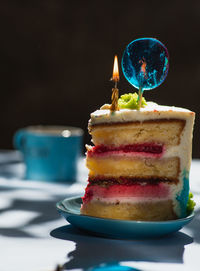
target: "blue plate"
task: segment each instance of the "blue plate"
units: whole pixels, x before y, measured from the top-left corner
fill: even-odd
[[[177,231],[190,222],[194,217],[194,213],[184,218],[175,220],[148,222],[150,221],[133,221],[129,220],[107,219],[99,218],[80,214],[80,209],[82,202],[81,196],[72,198],[65,199],[57,203],[56,206],[59,212],[69,223],[78,228],[82,230],[86,231],[95,235],[112,238],[125,239],[138,239],[155,238],[163,236]]]

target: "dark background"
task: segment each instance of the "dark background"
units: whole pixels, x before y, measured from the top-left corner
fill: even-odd
[[[196,119],[194,139],[193,157],[200,157],[199,123],[200,101],[200,0],[186,1],[151,1],[147,0],[139,1],[128,0],[120,1],[94,1],[42,0],[20,0],[16,1],[0,0],[0,82],[1,96],[0,100],[1,118],[0,149],[12,149],[12,139],[14,132],[18,129],[29,125],[40,124],[49,124],[79,126],[85,130],[85,142],[89,143],[90,138],[87,133],[87,123],[90,113],[105,103],[110,102],[112,84],[109,80],[112,74],[113,58],[116,53],[121,61],[123,51],[128,43],[139,37],[155,37],[165,44],[170,54],[170,68],[168,76],[164,83],[156,89],[145,93],[146,99],[162,104],[179,106],[188,108],[196,112]],[[136,91],[124,78],[120,69],[121,80],[119,84],[120,94]]]

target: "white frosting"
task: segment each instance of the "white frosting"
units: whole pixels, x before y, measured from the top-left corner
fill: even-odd
[[[151,102],[147,102],[147,106],[144,108],[139,109],[141,110],[125,109],[121,109],[118,111],[111,112],[109,109],[104,109],[96,110],[95,112],[91,113],[91,118],[89,121],[89,125],[103,124],[108,123],[118,123],[122,122],[141,121],[147,120],[162,119],[169,119],[173,118],[180,119],[184,119],[189,117],[191,112],[190,110],[182,108],[170,106],[164,106]]]

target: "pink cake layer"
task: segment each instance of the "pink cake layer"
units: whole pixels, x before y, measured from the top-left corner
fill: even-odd
[[[98,156],[119,155],[124,155],[153,157],[160,157],[163,155],[164,151],[164,146],[160,144],[150,143],[146,143],[142,144],[124,145],[122,145],[118,147],[113,147],[102,145],[95,146],[88,150],[87,155],[89,157]]]
[[[120,184],[108,185],[110,186],[91,185],[89,184],[86,189],[85,194],[83,198],[83,203],[87,203],[95,198],[108,199],[117,198],[132,198],[130,197],[137,198],[165,198],[169,198],[170,194],[170,190],[168,185],[164,183],[160,182],[161,183],[151,184],[144,183],[140,184],[136,183],[129,185]]]

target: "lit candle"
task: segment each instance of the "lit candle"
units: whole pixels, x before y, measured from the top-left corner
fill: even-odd
[[[115,85],[113,89],[112,90],[112,98],[111,96],[112,103],[110,109],[112,111],[114,111],[119,110],[118,105],[119,91],[117,87],[117,83],[119,80],[119,75],[118,60],[117,55],[115,55],[113,69],[113,74],[111,80],[114,81]]]

